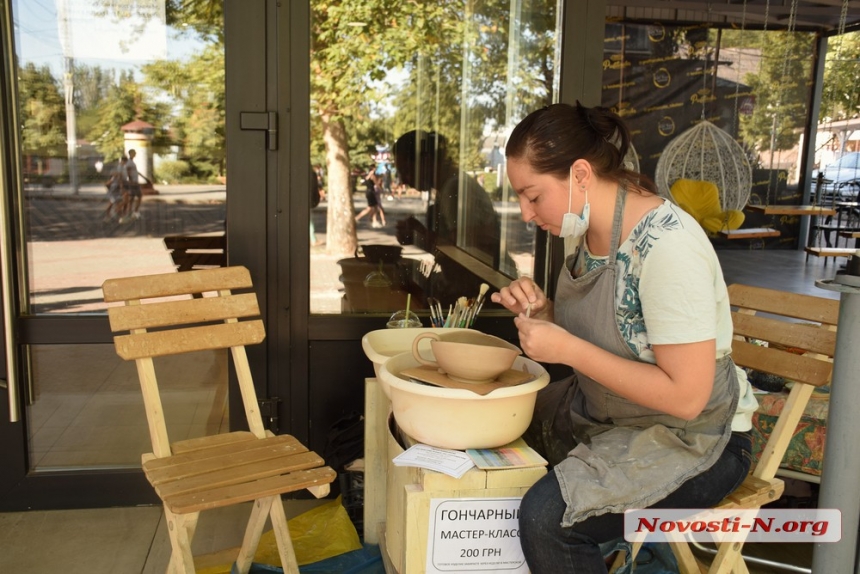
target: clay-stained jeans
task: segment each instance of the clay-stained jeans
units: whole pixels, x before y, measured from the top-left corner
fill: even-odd
[[[532,574],[604,574],[608,571],[598,545],[623,536],[623,514],[605,514],[584,520],[569,528],[560,527],[566,507],[554,472],[550,471],[526,492],[520,510],[520,529],[523,552]],[[752,459],[750,434],[734,432],[717,462],[707,471],[688,480],[675,491],[651,508],[710,508],[740,485],[748,473]]]

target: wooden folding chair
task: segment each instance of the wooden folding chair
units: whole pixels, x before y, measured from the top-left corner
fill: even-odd
[[[108,308],[112,331],[129,331],[114,338],[116,351],[124,360],[135,360],[141,384],[153,451],[142,456],[143,471],[163,502],[172,549],[169,572],[195,572],[191,544],[200,511],[253,501],[253,506],[236,564],[238,571],[247,574],[268,516],[271,520],[284,571],[299,573],[280,494],[306,489],[318,497],[326,496],[336,473],[319,457],[290,435],[274,435],[264,428],[244,345],[260,343],[266,337],[255,293],[233,294],[233,290],[252,288],[250,273],[241,266],[107,280],[103,283],[104,301],[126,303]],[[168,437],[153,358],[197,351],[230,348],[250,431],[233,432],[173,442]]]
[[[735,284],[728,287],[731,306],[738,310],[732,312],[734,336],[731,355],[737,365],[782,377],[793,382],[785,404],[754,468],[741,485],[714,508],[721,509],[757,509],[780,498],[784,490],[784,482],[775,476],[814,388],[831,383],[832,361],[835,348],[839,301],[815,296],[791,293],[765,288]],[[743,542],[720,543],[709,568],[701,566],[685,540],[671,543],[682,574],[707,572],[711,574],[748,573],[742,554]],[[615,561],[614,568],[624,563],[622,555]],[[632,552],[634,556],[640,545],[634,543]]]

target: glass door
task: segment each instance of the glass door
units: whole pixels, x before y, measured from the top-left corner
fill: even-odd
[[[224,107],[224,31],[221,1],[107,2],[103,0],[15,0],[2,4],[4,82],[10,89],[2,93],[5,174],[0,185],[8,209],[1,226],[9,248],[3,258],[8,270],[6,332],[17,363],[8,396],[18,398],[0,420],[2,447],[14,463],[0,468],[0,499],[4,508],[87,506],[139,503],[148,500],[150,491],[139,471],[140,455],[151,450],[136,370],[114,353],[101,294],[101,282],[110,277],[164,273],[225,264],[227,191]],[[217,353],[163,366],[177,380],[162,397],[167,415],[187,439],[228,425],[226,355]]]

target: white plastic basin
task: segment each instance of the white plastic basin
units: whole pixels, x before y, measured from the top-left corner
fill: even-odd
[[[411,351],[414,338],[425,332],[432,332],[442,334],[463,331],[474,331],[470,329],[452,328],[400,328],[398,329],[382,329],[369,332],[362,337],[362,347],[366,355],[374,365],[375,376],[379,379],[379,372],[382,365],[385,361],[394,356],[402,353]],[[430,341],[420,343],[420,348],[423,356],[433,357],[430,347]],[[387,390],[383,384],[383,388],[388,395]]]
[[[537,377],[533,380],[519,385],[497,389],[485,395],[479,395],[469,390],[444,388],[419,384],[399,376],[400,371],[420,365],[409,351],[388,359],[380,368],[379,379],[388,390],[394,416],[399,427],[408,435],[419,442],[437,447],[463,450],[469,448],[492,448],[504,445],[520,437],[531,422],[537,393],[549,383],[549,374],[537,363],[525,357],[517,357],[512,368],[518,370],[525,368]]]

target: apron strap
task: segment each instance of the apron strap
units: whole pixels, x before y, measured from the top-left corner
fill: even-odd
[[[613,224],[611,233],[610,252],[606,264],[615,265],[617,252],[620,245],[621,233],[622,229],[624,208],[626,200],[627,190],[626,183],[619,183],[619,184],[613,219]]]

